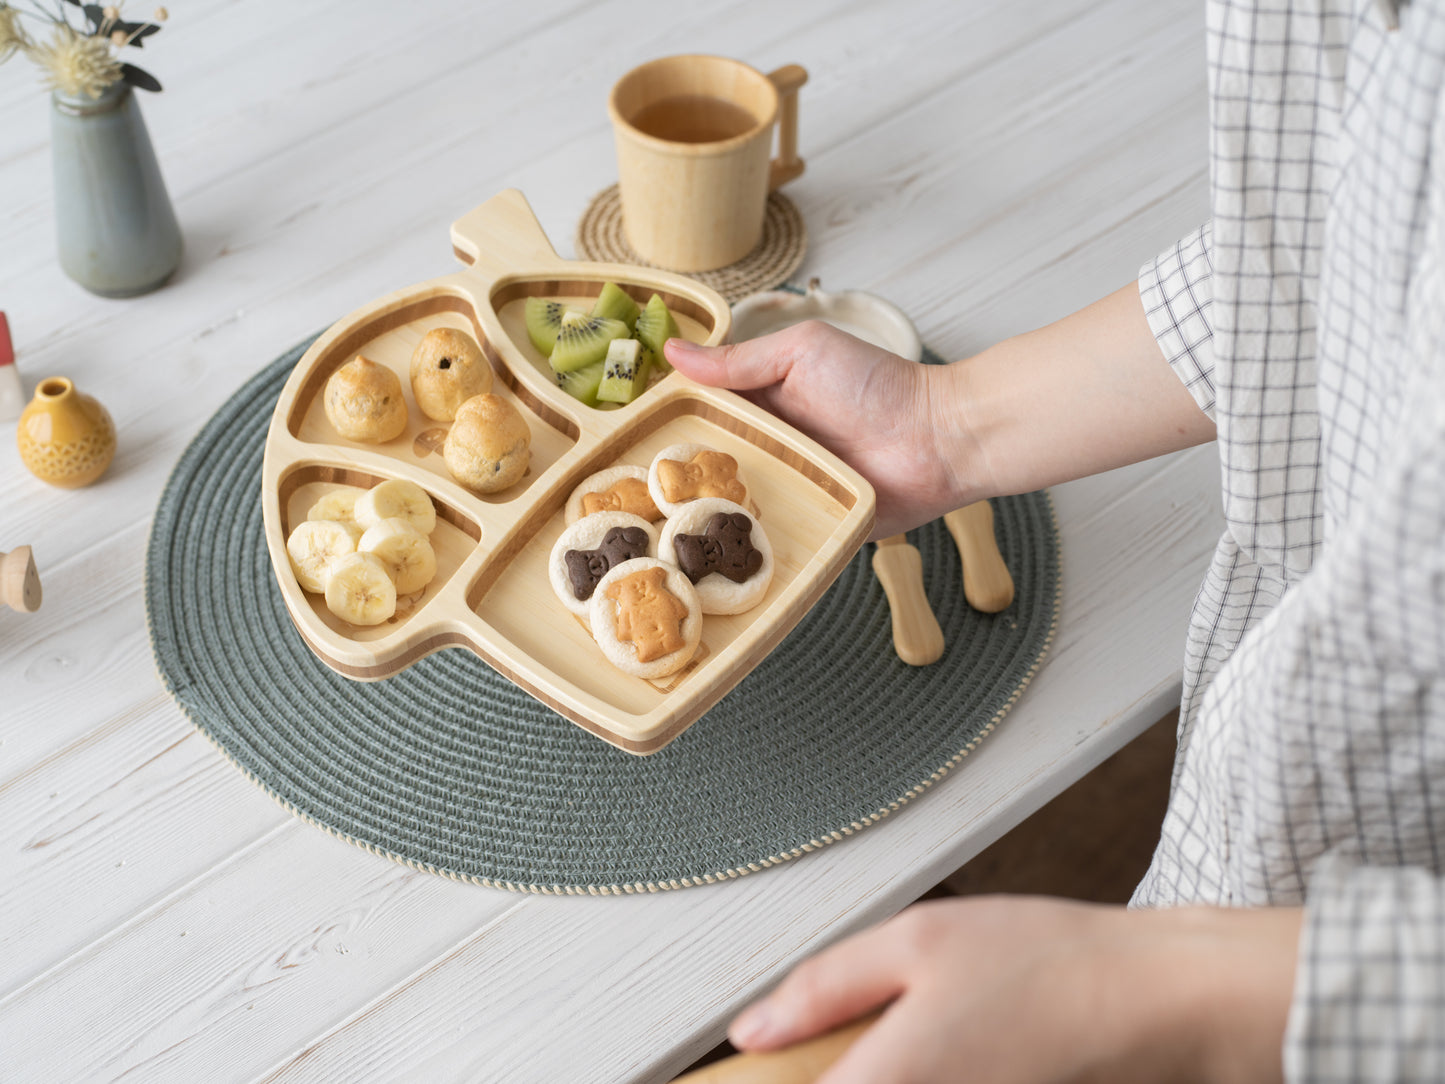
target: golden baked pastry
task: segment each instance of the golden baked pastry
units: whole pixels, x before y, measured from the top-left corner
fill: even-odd
[[[492,371],[480,348],[469,334],[449,327],[439,327],[428,332],[413,352],[410,363],[410,382],[417,405],[427,417],[440,421],[453,421],[462,403],[471,397],[491,391]]]
[[[361,442],[376,443],[393,440],[406,430],[408,415],[400,380],[391,369],[358,355],[334,371],[326,383],[323,398],[325,413],[342,438]]]
[[[507,401],[491,392],[470,398],[461,404],[444,444],[443,457],[453,477],[464,485],[483,493],[495,492],[509,487],[523,477],[529,464],[530,431],[524,417]]]

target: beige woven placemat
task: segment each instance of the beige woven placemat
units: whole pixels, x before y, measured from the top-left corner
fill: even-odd
[[[762,239],[756,247],[740,261],[717,270],[683,273],[716,291],[732,304],[756,292],[774,287],[787,280],[800,265],[808,248],[806,230],[801,214],[791,200],[779,192],[772,192],[767,199]],[[655,267],[636,253],[625,237],[619,186],[615,184],[593,197],[578,226],[575,241],[578,257],[589,260]]]

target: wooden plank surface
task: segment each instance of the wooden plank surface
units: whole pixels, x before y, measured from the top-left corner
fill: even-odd
[[[143,59],[168,88],[142,104],[186,236],[187,256],[172,286],[131,302],[97,300],[66,280],[55,263],[46,99],[23,57],[0,68],[0,288],[26,384],[62,373],[111,409],[121,445],[110,475],[87,491],[50,490],[0,455],[0,550],[33,545],[46,599],[35,615],[0,611],[0,1075],[21,1080],[614,1080],[663,1081],[716,1042],[729,1015],[808,951],[903,907],[1173,706],[1188,608],[1219,527],[1215,458],[1205,448],[1055,489],[1066,583],[1052,658],[998,732],[924,797],[857,836],[788,865],[718,886],[619,899],[517,897],[420,874],[332,838],[276,806],[200,736],[165,695],[151,661],[141,588],[147,532],[162,486],[187,441],[236,387],[291,344],[381,294],[452,270],[449,222],[500,189],[520,187],[563,256],[588,199],[616,179],[605,91],[622,71],[655,55],[696,50],[743,57],[765,71],[795,61],[811,72],[801,95],[800,147],[808,172],[786,189],[805,215],[811,248],[798,278],[878,291],[910,311],[927,343],[954,357],[1057,317],[1111,290],[1205,215],[1203,29],[1198,0],[1032,0],[1010,5],[725,1],[704,7],[639,2],[503,4],[180,0]]]

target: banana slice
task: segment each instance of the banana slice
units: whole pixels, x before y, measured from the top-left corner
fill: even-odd
[[[396,611],[397,592],[384,562],[373,554],[357,552],[344,556],[334,565],[325,590],[326,605],[335,616],[356,625],[376,625],[391,618]]]
[[[300,585],[307,591],[319,593],[326,591],[328,580],[337,561],[356,551],[356,537],[342,524],[332,520],[308,520],[297,525],[287,540],[287,551],[291,566]]]
[[[365,531],[382,520],[395,517],[407,518],[423,535],[430,535],[436,524],[436,513],[430,497],[418,484],[404,479],[393,479],[378,484],[360,495],[355,504],[354,513],[356,521]]]
[[[366,530],[358,544],[358,552],[373,554],[382,561],[393,581],[398,595],[406,595],[421,590],[434,578],[437,568],[435,552],[428,539],[405,517],[392,517],[380,521]]]
[[[342,523],[358,540],[363,532],[355,517],[355,505],[358,498],[364,491],[353,486],[346,486],[327,493],[320,498],[312,505],[307,514],[307,520],[326,520]]]

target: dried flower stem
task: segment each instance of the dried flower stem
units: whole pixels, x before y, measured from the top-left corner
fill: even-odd
[[[0,0],[0,63],[19,51],[39,65],[46,83],[60,93],[98,98],[110,87],[121,80],[149,90],[160,90],[160,84],[153,77],[133,65],[123,64],[112,52],[133,44],[139,46],[141,38],[157,33],[168,15],[164,8],[157,8],[154,21],[133,23],[123,20],[120,4],[105,6],[97,16],[93,7],[83,8],[92,27],[88,30],[78,28],[69,23],[67,6],[59,0],[51,0],[48,7],[39,0],[30,0],[30,10],[23,9],[6,0]],[[30,38],[20,21],[22,17],[49,24],[52,33],[47,41]]]

